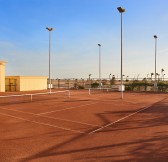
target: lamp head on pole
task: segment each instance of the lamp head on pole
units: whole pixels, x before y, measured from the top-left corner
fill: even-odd
[[[51,28],[47,27],[45,28],[49,31],[51,31],[55,28]]]
[[[155,34],[154,37],[156,40],[158,38]]]
[[[120,13],[126,12],[125,11],[125,9],[121,7],[119,7],[117,8]]]

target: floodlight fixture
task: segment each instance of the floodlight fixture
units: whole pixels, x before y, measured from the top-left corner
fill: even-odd
[[[158,38],[155,34],[154,37],[154,38]]]
[[[46,27],[47,30],[50,31],[54,30],[54,28],[52,28]]]
[[[117,8],[120,13],[126,12],[125,11],[125,9],[121,7],[119,7]]]

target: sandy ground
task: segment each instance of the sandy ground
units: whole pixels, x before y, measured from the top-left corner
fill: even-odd
[[[5,162],[76,162],[130,162],[147,162],[152,161],[163,162],[168,161],[168,94],[140,93],[124,93],[124,99],[120,100],[120,93],[116,92],[103,92],[105,93],[92,92],[88,96],[88,91],[82,90],[71,90],[71,98],[66,95],[44,96],[33,98],[32,102],[24,100],[21,103],[21,99],[5,100],[1,99],[0,104],[0,161]]]

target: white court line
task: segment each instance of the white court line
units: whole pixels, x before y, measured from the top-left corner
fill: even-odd
[[[80,133],[84,134],[85,132],[80,131],[67,128],[61,127],[54,125],[49,124],[41,122],[37,122],[32,120],[29,120],[24,118],[18,117],[11,115],[3,113],[0,113],[2,115],[7,116],[21,120],[26,121],[33,123],[34,123],[47,126],[57,128],[64,130],[73,132]]]
[[[75,121],[66,119],[52,117],[46,116],[41,115],[29,112],[26,112],[18,110],[8,109],[2,108],[0,109],[6,110],[18,112],[26,114],[35,115],[33,116],[37,116],[40,117],[38,116],[42,117],[52,119],[64,121],[68,121],[69,122],[81,124],[91,126],[95,126],[93,127],[98,126],[100,125],[96,125],[82,122]]]
[[[38,115],[45,114],[49,114],[50,113],[63,111],[71,109],[73,109],[77,108],[91,105],[96,104],[99,102],[95,102],[97,103],[92,103],[78,106],[71,107],[63,109],[51,111],[43,113],[39,113]]]
[[[129,115],[119,119],[113,122],[99,128],[95,130],[88,133],[88,134],[92,134],[105,128],[109,126],[119,122],[127,118],[129,118],[129,117],[134,115],[152,106],[153,105],[148,105],[150,106],[146,106],[146,107],[135,112]]]
[[[39,116],[47,118],[54,119],[58,120],[71,122],[81,124],[91,126],[95,126],[93,127],[98,126],[100,125],[91,124],[83,122],[73,121],[71,120],[58,118],[46,116],[38,115]]]

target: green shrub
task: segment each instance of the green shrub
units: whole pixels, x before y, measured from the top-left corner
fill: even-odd
[[[84,86],[78,85],[78,89],[84,89]]]
[[[93,88],[98,88],[99,87],[99,83],[95,82],[96,83],[92,83],[91,86]]]

